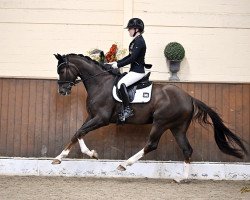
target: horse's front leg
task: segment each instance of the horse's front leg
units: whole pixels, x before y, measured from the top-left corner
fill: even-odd
[[[60,164],[63,158],[67,157],[72,147],[77,141],[79,142],[82,153],[86,154],[92,158],[94,158],[98,159],[98,155],[96,151],[94,150],[92,150],[90,151],[85,144],[83,138],[87,133],[100,127],[107,125],[108,123],[101,118],[97,116],[89,120],[86,120],[86,121],[82,126],[75,134],[72,138],[71,141],[57,157],[53,160],[52,164]]]

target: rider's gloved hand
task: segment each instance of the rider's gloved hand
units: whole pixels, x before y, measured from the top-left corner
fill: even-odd
[[[113,65],[111,66],[115,69],[118,68],[117,63],[118,62],[111,62],[107,64]]]

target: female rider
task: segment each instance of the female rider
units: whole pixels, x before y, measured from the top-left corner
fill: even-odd
[[[133,111],[130,107],[130,103],[128,94],[127,89],[127,87],[133,84],[141,79],[145,76],[145,62],[146,44],[142,35],[144,31],[144,24],[142,20],[138,18],[133,18],[129,20],[129,21],[126,28],[129,32],[129,35],[134,38],[130,44],[129,47],[129,55],[128,55],[122,59],[111,63],[113,68],[119,68],[129,64],[131,65],[129,72],[118,82],[118,88],[122,97],[123,105],[124,105],[124,109],[123,113],[120,114],[120,120],[123,121],[127,118],[134,115]]]

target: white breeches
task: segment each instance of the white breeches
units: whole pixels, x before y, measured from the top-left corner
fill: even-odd
[[[141,79],[145,76],[145,73],[140,73],[132,72],[133,71],[129,72],[119,81],[117,85],[119,90],[122,83],[123,85],[123,82],[126,86],[127,87],[133,84]]]

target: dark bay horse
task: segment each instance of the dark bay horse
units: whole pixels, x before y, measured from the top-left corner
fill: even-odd
[[[125,121],[129,124],[152,124],[148,140],[144,148],[136,154],[118,166],[118,170],[126,170],[126,167],[131,165],[148,153],[156,149],[162,134],[169,128],[183,152],[185,162],[189,163],[193,151],[186,136],[187,129],[194,118],[201,124],[209,124],[214,126],[214,135],[217,145],[222,152],[242,159],[247,152],[240,138],[233,133],[224,125],[222,120],[216,112],[204,103],[194,98],[176,86],[169,84],[161,85],[157,84],[153,84],[152,97],[149,103],[143,104],[132,104],[135,115]],[[111,123],[116,123],[121,107],[121,103],[115,101],[111,94],[115,79],[119,72],[108,65],[100,64],[86,56],[73,54],[63,55],[58,54],[54,56],[58,59],[57,71],[59,75],[58,86],[58,92],[62,95],[69,95],[71,91],[72,86],[78,82],[77,78],[80,77],[86,89],[88,95],[86,101],[88,116],[86,120],[81,127],[72,138],[70,142],[58,156],[53,160],[52,164],[60,164],[62,159],[68,155],[73,145],[78,141],[82,152],[93,158],[98,158],[98,153],[94,150],[90,151],[84,142],[84,137],[88,132],[107,125]],[[208,115],[211,119],[212,123],[208,120]]]

